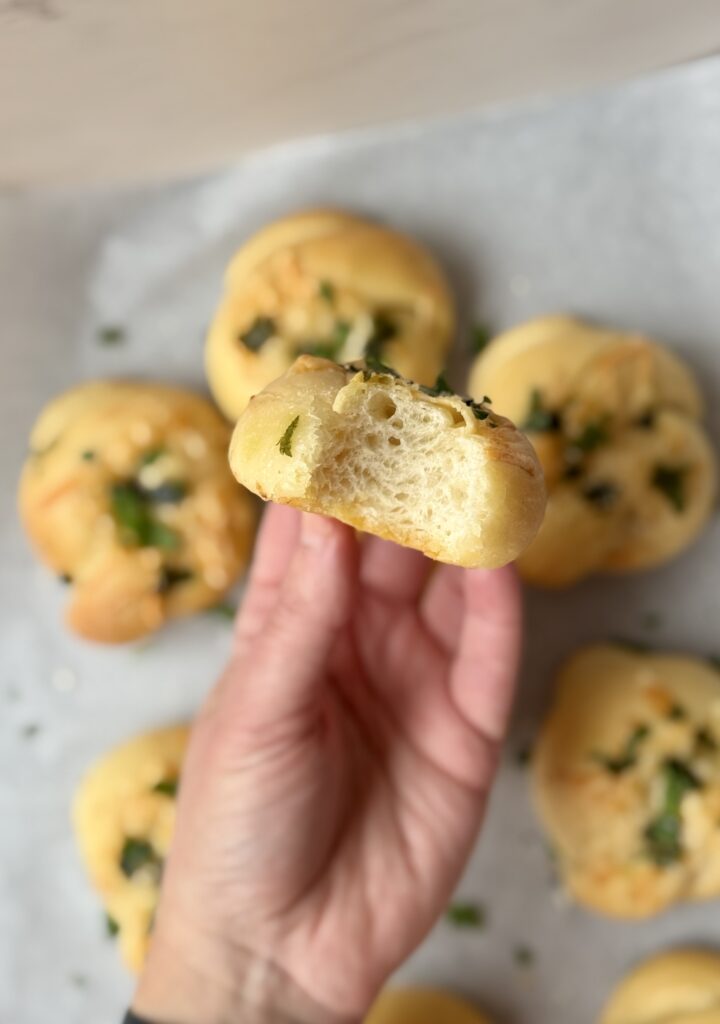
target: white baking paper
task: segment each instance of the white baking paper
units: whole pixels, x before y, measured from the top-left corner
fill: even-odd
[[[117,1024],[133,987],[103,929],[101,909],[76,856],[68,815],[72,793],[86,767],[109,746],[140,730],[190,715],[216,676],[229,647],[230,625],[206,614],[168,629],[148,643],[117,650],[90,646],[68,635],[60,623],[63,587],[33,562],[16,520],[12,499],[30,425],[45,400],[68,385],[95,375],[139,374],[203,385],[201,362],[204,329],[218,296],[223,267],[238,243],[267,220],[300,206],[332,203],[377,216],[420,236],[438,254],[454,284],[463,317],[453,378],[461,385],[462,350],[469,325],[477,320],[500,329],[539,312],[565,310],[655,334],[677,348],[701,376],[715,442],[720,429],[720,58],[586,96],[399,131],[368,133],[283,147],[252,157],[233,170],[194,182],[127,193],[4,194],[0,199],[1,471],[2,501],[0,636],[0,1020],[4,1024]],[[449,986],[478,1000],[503,1024],[576,1024],[593,1021],[610,987],[638,957],[676,942],[720,942],[718,904],[681,908],[647,923],[627,924],[603,919],[563,903],[529,804],[527,771],[516,764],[515,753],[531,739],[556,665],[579,643],[619,634],[704,654],[720,648],[720,527],[716,518],[700,542],[671,566],[645,575],[589,582],[564,594],[528,594],[528,642],[516,718],[484,833],[458,892],[487,906],[486,929],[461,933],[442,922],[400,973],[402,978]],[[99,326],[122,323],[128,340],[110,349],[96,343]],[[519,945],[533,949],[534,965],[519,968],[513,953]],[[644,623],[650,611],[662,625],[651,631]]]

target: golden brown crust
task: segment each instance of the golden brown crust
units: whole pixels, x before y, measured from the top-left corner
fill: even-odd
[[[175,791],[187,743],[188,727],[176,726],[141,735],[113,749],[93,766],[82,781],[73,804],[73,821],[80,853],[93,886],[98,890],[125,962],[132,971],[139,971],[144,961],[158,898],[162,864],[168,852],[175,824]]]
[[[600,1024],[720,1024],[720,953],[697,949],[680,949],[661,954],[644,962],[626,976],[612,995],[602,1014]]]
[[[698,420],[703,410],[700,394],[689,370],[673,354],[648,338],[594,327],[568,317],[550,316],[533,320],[500,336],[479,356],[470,375],[471,394],[490,393],[497,408],[527,431],[542,462],[548,486],[548,505],[543,529],[518,564],[524,579],[541,586],[566,586],[593,572],[638,570],[665,562],[689,545],[702,529],[712,511],[717,483],[716,459]]]
[[[250,497],[238,487],[227,468],[228,427],[206,400],[191,392],[163,385],[128,381],[101,381],[82,385],[54,399],[40,415],[31,433],[30,450],[20,481],[19,504],[22,523],[41,560],[71,584],[67,623],[79,634],[94,641],[117,643],[142,637],[168,620],[215,604],[245,570],[256,520]]]
[[[720,894],[720,682],[720,673],[711,665],[691,657],[640,653],[613,645],[600,645],[579,650],[560,673],[553,705],[545,723],[533,758],[533,782],[538,812],[558,857],[560,872],[571,894],[580,902],[604,914],[636,919],[654,914],[679,901],[705,899]]]
[[[401,233],[341,211],[319,210],[294,214],[267,226],[246,242],[231,262],[226,273],[225,292],[210,329],[206,347],[206,370],[211,390],[224,413],[234,421],[252,397],[286,370],[300,353],[308,352],[344,361],[359,358],[373,335],[381,341],[376,355],[407,376],[430,385],[442,369],[454,326],[454,311],[447,285],[434,259],[417,243]],[[256,326],[261,326],[260,334],[248,334]]]
[[[544,505],[544,487],[539,465],[530,445],[507,419],[450,393],[429,394],[409,381],[304,355],[284,375],[255,397],[238,421],[231,444],[230,465],[240,482],[262,497],[334,517],[354,527],[419,550],[438,560],[468,566],[498,566],[511,560],[533,536],[541,521]],[[291,450],[283,452],[281,440],[291,430]]]
[[[410,988],[406,989],[387,989],[380,996],[370,1011],[365,1024],[490,1024],[489,1019],[478,1010],[449,993],[429,988]]]

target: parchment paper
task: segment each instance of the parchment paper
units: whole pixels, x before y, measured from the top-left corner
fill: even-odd
[[[370,133],[283,147],[253,157],[225,174],[184,184],[133,192],[2,196],[0,214],[2,573],[0,618],[0,1020],[5,1024],[117,1024],[131,991],[74,848],[67,812],[73,791],[87,765],[110,746],[134,732],[190,715],[218,672],[229,647],[230,624],[204,614],[167,630],[149,643],[110,651],[72,639],[61,626],[62,586],[33,563],[15,520],[13,495],[30,425],[43,402],[59,390],[91,375],[141,374],[203,385],[201,359],[204,329],[218,295],[223,267],[239,241],[262,223],[295,207],[320,203],[347,205],[410,230],[434,248],[451,276],[462,311],[459,351],[474,320],[500,328],[542,311],[567,310],[655,334],[677,348],[699,373],[707,396],[712,434],[718,442],[720,379],[720,60],[715,59],[591,95],[482,117],[453,119],[426,130]],[[720,942],[718,904],[682,908],[636,926],[605,920],[568,905],[561,898],[527,795],[527,771],[516,763],[516,752],[531,738],[556,665],[579,643],[618,634],[704,654],[720,648],[719,528],[717,517],[698,544],[668,568],[635,577],[590,582],[563,594],[529,593],[527,654],[513,730],[483,837],[458,892],[485,905],[489,922],[483,931],[459,932],[441,922],[400,976],[457,988],[495,1013],[500,1024],[577,1024],[594,1019],[613,982],[640,956],[675,942]],[[110,349],[97,344],[97,329],[110,322],[125,326],[126,342]],[[513,953],[520,944],[534,950],[533,966],[518,967]],[[647,613],[659,615],[660,625],[650,631]],[[452,378],[462,384],[458,354]]]

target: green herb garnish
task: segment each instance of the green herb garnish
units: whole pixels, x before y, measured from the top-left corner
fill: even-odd
[[[126,335],[124,328],[118,325],[108,325],[99,328],[97,334],[98,341],[103,345],[107,346],[111,346],[119,344],[125,341]]]
[[[333,360],[337,359],[344,345],[351,330],[351,324],[346,321],[342,320],[336,322],[333,334],[327,341],[311,342],[304,343],[300,350],[301,352],[319,357]]]
[[[471,928],[480,929],[484,927],[486,923],[486,916],[485,909],[481,906],[475,903],[465,902],[457,902],[452,904],[447,908],[445,917],[448,923],[460,928]]]
[[[318,292],[319,296],[328,303],[333,304],[335,297],[335,286],[329,281],[323,280],[319,282]]]
[[[589,485],[583,489],[582,496],[588,501],[598,508],[603,510],[611,508],[615,503],[619,496],[619,490],[615,484],[608,482],[598,482]]]
[[[159,594],[166,594],[175,587],[194,578],[194,574],[191,570],[169,566],[162,566],[159,572],[158,580],[156,586],[156,592]]]
[[[640,746],[648,736],[650,731],[647,725],[638,725],[628,739],[622,751],[617,755],[607,755],[600,753],[593,753],[593,759],[599,763],[607,770],[613,774],[618,775],[623,773],[636,764]]]
[[[175,798],[177,795],[179,783],[177,779],[160,780],[152,789],[153,792]]]
[[[149,842],[143,839],[128,837],[125,842],[121,854],[120,867],[124,875],[129,878],[142,869],[150,868],[159,875],[162,868],[162,860]]]
[[[520,767],[525,767],[530,763],[532,756],[532,746],[528,743],[518,749],[515,756],[515,762]]]
[[[106,934],[111,938],[115,938],[118,934],[120,930],[118,922],[110,915],[106,914],[104,919]]]
[[[687,712],[685,708],[678,703],[673,703],[667,713],[667,718],[673,721],[683,721],[687,719]]]
[[[92,461],[96,458],[96,453],[92,450],[84,450],[81,454],[81,459],[84,461]]]
[[[58,576],[58,581],[64,585],[68,585],[72,584],[73,580],[72,576],[67,573],[63,573]]]
[[[684,797],[690,792],[702,788],[701,782],[686,764],[676,759],[667,759],[663,765],[663,803],[660,812],[647,826],[644,833],[647,854],[657,866],[666,866],[680,859],[683,852],[681,807]]]
[[[551,432],[561,430],[561,419],[560,414],[547,408],[544,404],[541,392],[537,389],[532,389],[529,412],[520,429],[531,432]]]
[[[470,347],[472,352],[478,354],[484,350],[492,339],[492,333],[489,327],[483,324],[474,324],[471,329],[470,336]]]
[[[678,514],[685,509],[686,501],[684,484],[686,475],[688,471],[688,467],[673,467],[659,464],[655,467],[651,480],[652,486],[661,491]]]
[[[385,343],[395,337],[398,331],[397,327],[394,323],[386,314],[379,312],[373,316],[373,329],[364,351],[364,358],[368,367],[378,373],[386,373],[389,369],[382,364],[383,350]]]
[[[176,504],[183,500],[188,492],[188,487],[184,482],[171,480],[160,484],[152,488],[147,488],[140,484],[140,489],[150,502],[154,504]]]
[[[532,949],[526,946],[519,946],[514,949],[513,957],[516,965],[525,968],[532,966],[535,960],[535,955]]]
[[[299,422],[299,414],[290,423],[277,443],[281,454],[290,457],[292,456],[292,438]]]
[[[654,410],[648,410],[637,418],[634,423],[635,426],[641,429],[652,429],[655,424],[656,415]]]
[[[140,467],[144,467],[155,463],[159,459],[167,454],[167,449],[160,447],[147,450],[141,457],[139,463]]]
[[[448,383],[444,375],[444,371],[440,371],[433,386],[418,385],[419,389],[425,394],[432,397],[438,397],[442,395],[454,395],[455,393]]]
[[[584,454],[594,451],[598,447],[608,442],[609,438],[606,423],[598,421],[586,423],[580,434],[570,440],[570,444],[571,448],[576,449]]]
[[[123,543],[133,546],[160,548],[164,550],[175,550],[180,544],[180,537],[176,531],[155,519],[151,503],[146,492],[141,489],[133,480],[112,485],[110,495],[111,511],[119,530]]]
[[[249,349],[254,352],[259,351],[268,339],[276,334],[276,324],[274,320],[269,317],[262,316],[255,319],[255,320],[247,331],[239,335],[239,340]]]
[[[234,620],[237,612],[237,607],[229,602],[221,602],[208,608],[207,612],[229,620]]]

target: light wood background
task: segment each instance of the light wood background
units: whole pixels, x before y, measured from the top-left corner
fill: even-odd
[[[248,150],[291,138],[383,122],[439,115],[516,97],[558,91],[615,78],[711,52],[720,44],[719,0],[0,0],[0,185],[177,176],[229,162]]]

